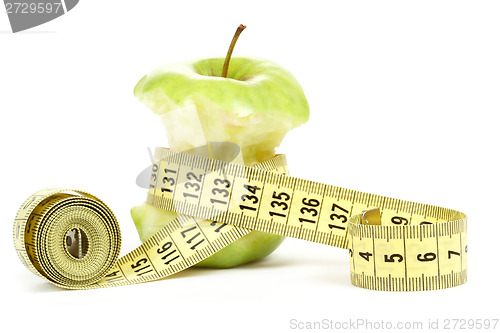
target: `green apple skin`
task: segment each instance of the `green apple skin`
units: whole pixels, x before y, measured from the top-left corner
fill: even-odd
[[[231,58],[227,79],[220,77],[225,58],[215,58],[198,60],[162,66],[142,78],[134,89],[135,96],[159,116],[166,130],[170,148],[175,151],[185,151],[204,145],[208,142],[230,142],[240,146],[244,164],[251,166],[271,158],[275,155],[275,149],[281,142],[288,131],[306,122],[309,117],[309,107],[302,88],[292,74],[272,61],[258,58]],[[284,237],[257,231],[253,231],[198,264],[198,266],[223,268],[232,267],[263,258],[273,252],[283,241]],[[168,212],[144,203],[131,209],[131,214],[142,241],[144,241],[177,216],[176,212]]]

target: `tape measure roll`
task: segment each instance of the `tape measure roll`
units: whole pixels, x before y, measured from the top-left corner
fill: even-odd
[[[100,200],[86,192],[60,189],[47,189],[38,192],[28,198],[19,211],[16,217],[14,229],[14,240],[17,252],[23,263],[34,273],[41,276],[57,285],[66,286],[70,288],[81,288],[96,282],[107,274],[118,257],[120,249],[121,239],[118,223],[110,209]]]
[[[58,189],[45,190],[32,195],[19,210],[14,227],[14,238],[17,252],[25,265],[32,271],[61,287],[72,289],[83,289],[123,285],[156,280],[185,269],[208,257],[253,229],[349,249],[352,283],[356,286],[375,290],[406,291],[428,290],[452,287],[466,282],[467,264],[467,225],[465,214],[453,210],[374,195],[304,180],[288,176],[282,154],[255,167],[250,167],[157,148],[153,165],[147,202],[155,207],[177,212],[179,216],[135,250],[119,259],[119,229],[113,214],[99,199],[84,192]],[[109,230],[118,240],[107,236],[101,237],[102,230]]]

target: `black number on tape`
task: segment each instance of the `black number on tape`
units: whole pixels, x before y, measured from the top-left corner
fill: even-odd
[[[436,259],[437,255],[434,253],[430,252],[422,255],[423,254],[418,254],[417,256],[417,260],[422,261],[420,262],[432,261]]]
[[[404,225],[408,225],[409,221],[406,218],[398,216],[394,216],[393,218],[392,216],[391,222],[394,224],[399,225],[403,224]]]
[[[374,254],[367,252],[360,252],[358,253],[359,255],[360,256],[367,261],[369,261],[370,257],[371,256]]]
[[[386,255],[384,255],[384,261],[387,262],[396,262],[396,258],[398,262],[402,262],[403,260],[403,256],[399,254],[391,254],[390,256]]]
[[[194,226],[181,232],[181,235],[185,238],[187,237],[186,234],[187,233],[197,228],[198,227]],[[197,237],[201,235],[201,233],[199,232],[186,241],[187,244],[191,244]],[[190,247],[190,249],[195,250],[195,248],[205,240],[203,237],[202,239]]]
[[[164,243],[160,249],[157,249],[157,253],[160,254],[161,254],[171,249],[172,246],[172,242],[169,241],[169,242]],[[166,260],[178,250],[174,249],[173,250],[169,252],[162,257],[161,258],[162,260]],[[181,256],[178,255],[174,257],[163,263],[166,265],[170,264],[170,263]]]
[[[338,220],[342,223],[346,223],[348,221],[348,217],[345,215],[338,214],[332,213],[330,216],[330,220],[334,222]],[[335,211],[337,208],[348,215],[349,211],[336,204],[332,204],[332,211],[336,212]],[[347,228],[344,226],[333,224],[328,224],[329,228],[331,229],[336,228],[341,230],[345,230]]]
[[[149,261],[145,258],[140,258],[136,263],[131,265],[131,267],[137,275],[138,276],[140,276],[149,273],[153,271],[153,269],[145,270],[146,269],[151,268],[151,265],[149,264],[145,266],[142,265],[145,264]]]

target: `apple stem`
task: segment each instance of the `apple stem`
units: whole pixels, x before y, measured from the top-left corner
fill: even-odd
[[[239,36],[241,33],[246,27],[245,25],[240,24],[236,31],[232,40],[226,56],[225,61],[223,67],[222,74],[221,76],[225,78],[227,77],[228,70],[231,57],[234,48]]]

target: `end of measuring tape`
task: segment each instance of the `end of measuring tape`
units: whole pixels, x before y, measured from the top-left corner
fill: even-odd
[[[384,224],[380,209],[376,208],[350,218],[348,231],[351,278],[352,285],[368,289],[387,291],[419,291],[440,289],[454,287],[465,283],[467,279],[467,223],[465,214],[455,211],[447,211],[452,215],[447,222],[435,223],[423,222],[418,225],[409,225],[408,219],[401,217],[396,221],[406,225]]]
[[[362,215],[361,216],[360,223],[364,225],[381,225],[381,221],[380,208],[374,208],[374,209],[363,211]]]

